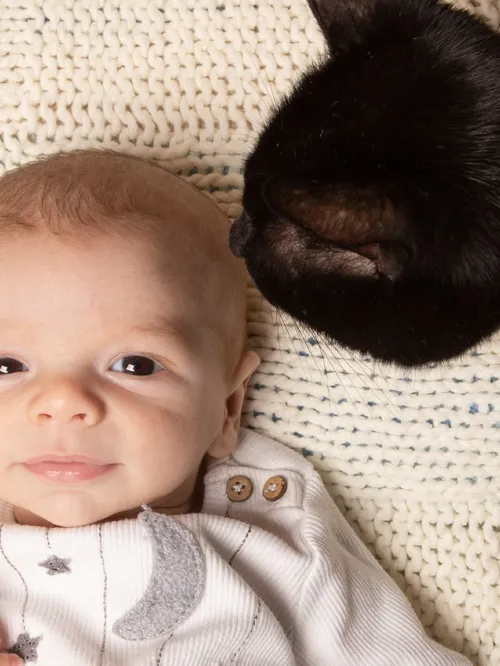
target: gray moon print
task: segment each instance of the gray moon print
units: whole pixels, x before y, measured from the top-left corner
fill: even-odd
[[[135,641],[154,639],[166,636],[190,616],[202,598],[205,584],[205,572],[204,559],[200,546],[192,533],[173,519],[148,509],[138,515],[138,520],[151,541],[154,553],[153,569],[149,584],[142,598],[120,618],[113,624],[113,633],[126,640]]]

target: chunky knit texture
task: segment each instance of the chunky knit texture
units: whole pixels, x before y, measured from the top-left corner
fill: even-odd
[[[264,360],[250,387],[244,423],[287,444],[311,458],[344,514],[407,595],[432,637],[470,657],[475,666],[500,666],[500,337],[456,362],[423,372],[399,372],[329,346],[270,310],[253,287],[249,288],[249,318],[252,341]],[[0,160],[2,169],[10,169],[38,156],[61,150],[99,146],[127,151],[158,161],[212,195],[231,218],[240,212],[241,166],[268,110],[310,61],[323,51],[322,39],[304,0],[0,0]],[[498,27],[500,21],[499,0],[459,0]]]

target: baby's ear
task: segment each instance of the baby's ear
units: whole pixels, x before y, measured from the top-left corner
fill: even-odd
[[[326,40],[334,50],[342,47],[345,42],[350,42],[355,41],[356,28],[367,19],[369,18],[376,0],[309,0],[309,6],[325,36]]]
[[[260,362],[258,355],[252,351],[246,351],[242,356],[234,373],[232,382],[230,386],[230,392],[226,400],[226,408],[224,422],[220,434],[212,444],[207,452],[210,455],[215,458],[223,458],[230,454],[236,445],[240,427],[242,409],[245,395],[248,383],[252,375],[257,368]]]

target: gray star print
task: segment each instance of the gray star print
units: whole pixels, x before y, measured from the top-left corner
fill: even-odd
[[[53,576],[58,574],[71,572],[69,565],[71,559],[64,559],[59,557],[54,554],[44,561],[39,563],[39,566],[43,567],[47,569],[47,574]]]
[[[7,652],[14,654],[22,658],[25,662],[36,661],[38,658],[37,647],[42,638],[41,636],[34,638],[30,637],[28,633],[21,633],[18,637],[15,643]]]

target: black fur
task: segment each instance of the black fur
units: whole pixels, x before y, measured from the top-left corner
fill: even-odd
[[[327,38],[330,50],[324,62],[309,70],[268,122],[245,166],[244,214],[231,228],[232,251],[245,258],[250,272],[265,296],[275,305],[350,348],[406,366],[438,361],[461,354],[500,327],[500,36],[469,14],[430,0],[311,0],[310,4]]]

